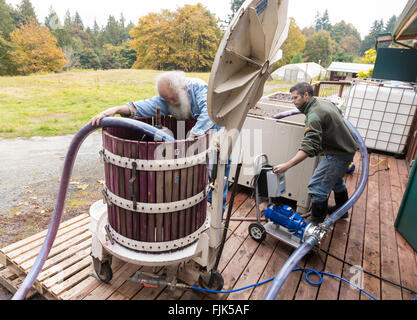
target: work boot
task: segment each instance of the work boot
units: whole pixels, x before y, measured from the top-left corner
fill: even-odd
[[[309,222],[313,224],[317,225],[323,222],[324,221],[327,214],[328,206],[328,202],[326,201],[324,202],[318,202],[312,203],[312,212],[311,217]]]
[[[332,214],[333,213],[345,204],[349,199],[347,190],[342,191],[344,192],[336,193],[335,191],[334,195],[336,204],[337,205],[328,207],[328,214]],[[349,217],[349,215],[347,211],[344,216],[341,218],[345,219]]]

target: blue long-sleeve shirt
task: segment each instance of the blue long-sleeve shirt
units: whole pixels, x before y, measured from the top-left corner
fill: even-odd
[[[191,117],[197,121],[195,126],[191,131],[196,136],[200,136],[211,129],[219,131],[220,127],[213,123],[208,115],[207,104],[207,95],[208,85],[203,80],[196,78],[186,78],[186,84],[191,102]],[[162,116],[167,116],[171,115],[167,103],[159,96],[152,97],[154,98],[134,102],[137,112],[137,117],[151,117],[155,116],[156,108],[160,107]]]

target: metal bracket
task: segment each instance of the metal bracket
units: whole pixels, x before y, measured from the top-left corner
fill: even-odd
[[[106,188],[102,190],[103,199],[103,203],[109,205],[107,206],[112,206],[113,204],[109,198],[108,193],[107,195],[107,190]]]
[[[107,225],[105,226],[106,236],[113,246],[115,243],[115,242],[111,234],[111,233],[109,225]]]
[[[137,202],[134,190],[134,182],[136,181],[137,177],[137,165],[136,163],[132,163],[132,168],[133,166],[132,173],[132,177],[129,181],[129,190],[133,204],[133,208],[136,212],[137,208]]]
[[[105,150],[103,149],[104,150],[100,150],[99,153],[100,158],[102,163],[107,164],[109,164],[109,162],[107,158],[105,156]]]

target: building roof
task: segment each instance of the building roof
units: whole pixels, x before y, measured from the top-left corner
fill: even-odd
[[[409,0],[398,20],[396,27],[393,34],[395,40],[417,39],[417,0]]]
[[[283,73],[287,70],[297,70],[308,74],[312,77],[314,77],[320,74],[320,72],[326,72],[326,69],[325,69],[320,65],[316,63],[312,62],[306,62],[308,63],[289,64],[281,67],[272,73],[272,75],[276,74]]]
[[[374,68],[374,64],[360,64],[356,63],[336,62],[332,62],[332,64],[328,67],[327,71],[343,72],[352,73],[358,73],[362,71],[366,71],[372,68]]]

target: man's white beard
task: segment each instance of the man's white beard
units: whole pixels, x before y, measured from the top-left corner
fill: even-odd
[[[170,113],[178,120],[186,120],[191,119],[191,104],[190,99],[187,92],[184,90],[180,90],[178,93],[178,97],[179,99],[177,103],[173,105],[168,103],[167,103],[169,110]]]

